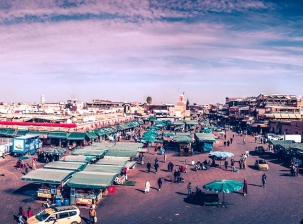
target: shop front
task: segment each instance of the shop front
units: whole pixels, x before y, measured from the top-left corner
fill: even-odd
[[[82,172],[75,173],[72,177],[67,183],[70,188],[70,200],[71,204],[77,204],[88,205],[97,204],[101,199],[104,192],[113,184],[114,180],[117,175],[116,173],[99,172],[89,171],[80,171]]]
[[[64,198],[64,195],[62,195],[63,189],[67,180],[71,177],[74,172],[75,171],[67,170],[62,170],[48,169],[40,168],[42,169],[33,170],[27,174],[20,178],[22,179],[22,180],[35,183],[40,183],[41,185],[37,190],[37,198],[50,199],[51,199],[54,203],[56,199],[60,199],[60,200]]]

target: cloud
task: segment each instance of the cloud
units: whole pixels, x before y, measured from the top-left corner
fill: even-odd
[[[278,77],[285,81],[285,77],[294,76],[299,78],[302,70],[302,47],[298,46],[302,40],[300,33],[296,28],[298,24],[294,19],[284,20],[277,5],[263,1],[232,0],[228,1],[210,0],[185,1],[135,0],[126,1],[118,0],[113,1],[79,0],[47,0],[43,1],[33,0],[24,0],[4,1],[0,2],[0,76],[4,81],[0,94],[13,89],[17,91],[28,91],[27,96],[43,92],[49,96],[64,98],[74,94],[89,98],[91,94],[96,95],[101,94],[109,98],[137,97],[136,90],[144,95],[156,90],[155,94],[159,99],[162,95],[167,97],[167,101],[176,99],[166,93],[176,94],[185,90],[202,96],[216,86],[220,88],[213,97],[223,91],[248,91],[251,95],[255,88],[252,83],[264,87],[264,81]],[[194,101],[199,102],[197,97]]]

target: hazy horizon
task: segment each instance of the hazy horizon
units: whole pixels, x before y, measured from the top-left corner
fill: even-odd
[[[102,0],[1,0],[0,5],[0,75],[1,79],[0,102],[40,102],[40,97],[43,92],[47,102],[63,101],[74,98],[84,101],[95,99],[108,99],[113,101],[144,102],[147,96],[152,96],[154,103],[175,103],[181,93],[185,91],[185,99],[189,99],[190,103],[204,104],[225,102],[225,97],[230,96],[238,97],[257,96],[261,93],[277,93],[302,95],[301,87],[303,71],[303,2],[295,0],[284,1],[238,0],[183,0],[179,1],[163,0]]]

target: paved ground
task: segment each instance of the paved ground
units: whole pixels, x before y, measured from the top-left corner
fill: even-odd
[[[156,156],[160,161],[160,173],[146,173],[146,167],[138,164],[135,168],[129,172],[129,180],[136,180],[136,186],[117,186],[116,194],[104,196],[97,208],[98,223],[215,223],[290,223],[299,223],[303,216],[302,192],[302,176],[296,177],[289,176],[289,169],[271,153],[267,152],[262,158],[268,159],[270,170],[266,172],[267,178],[267,184],[266,188],[261,187],[261,179],[262,171],[255,170],[253,166],[257,155],[253,154],[248,158],[248,168],[237,173],[218,168],[212,168],[206,171],[191,171],[181,176],[185,179],[185,183],[177,184],[170,182],[173,174],[166,172],[167,166],[163,161],[163,156],[146,154],[145,161],[154,163]],[[21,181],[22,172],[12,169],[17,159],[8,157],[0,161],[0,172],[5,173],[4,177],[0,177],[1,183],[0,187],[1,195],[0,212],[2,219],[2,223],[16,223],[12,216],[17,213],[19,206],[27,207],[31,206],[35,212],[39,211],[42,202],[33,200],[31,195],[36,193],[30,190],[30,185],[26,182]],[[201,188],[205,184],[216,179],[235,179],[241,181],[245,178],[249,181],[248,194],[245,198],[240,192],[225,194],[225,200],[230,204],[227,209],[219,207],[204,207],[190,203],[186,199],[187,191],[186,187],[188,182],[192,182],[193,190],[197,185]],[[229,147],[224,147],[221,139],[215,145],[214,150],[221,150],[233,152],[236,160],[247,150],[253,150],[256,145],[250,135],[246,139],[247,145],[242,143],[243,137],[235,136],[234,143]],[[185,158],[189,162],[193,159],[203,161],[207,158],[207,154],[199,154],[189,157],[178,157],[170,152],[167,164],[170,160],[176,165],[184,164]],[[145,182],[149,178],[152,188],[149,194],[143,194]],[[165,178],[161,191],[157,191],[157,180],[160,176]],[[89,212],[86,208],[80,208],[85,222]],[[227,138],[231,137],[232,132],[227,132]],[[222,201],[222,192],[218,195]]]

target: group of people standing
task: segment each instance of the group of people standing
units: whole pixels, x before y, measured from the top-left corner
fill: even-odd
[[[28,206],[27,215],[26,217],[25,212],[22,207],[19,207],[18,218],[18,223],[21,224],[25,224],[27,220],[28,219],[33,216],[33,212],[30,206],[29,208]]]

